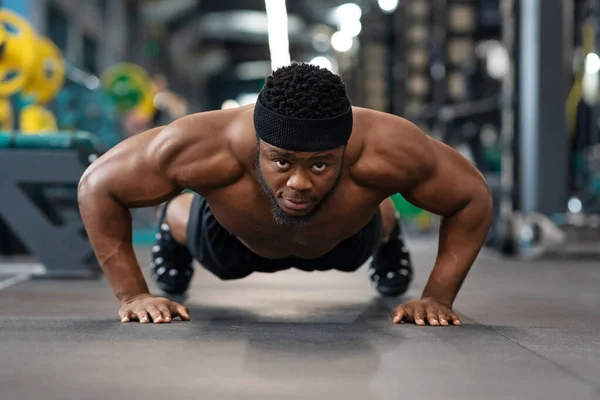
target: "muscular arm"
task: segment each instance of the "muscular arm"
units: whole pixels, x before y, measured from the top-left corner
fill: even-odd
[[[402,133],[390,141],[396,144],[397,150],[388,150],[386,155],[395,157],[399,172],[398,179],[403,183],[398,190],[410,202],[442,217],[439,238],[439,249],[434,267],[423,293],[423,298],[433,297],[451,308],[459,290],[482,246],[491,224],[493,209],[491,193],[483,177],[475,167],[460,154],[444,144],[425,135],[415,126],[403,120],[397,122]]]
[[[78,198],[81,214],[92,246],[99,262],[118,299],[123,302],[149,292],[135,256],[132,244],[132,225],[130,209],[158,205],[178,194],[192,182],[201,182],[192,187],[196,190],[219,184],[228,169],[223,167],[223,148],[216,139],[219,130],[207,130],[211,135],[196,135],[197,124],[182,121],[165,128],[157,128],[128,139],[109,151],[90,166],[81,179],[78,189]],[[215,160],[221,164],[221,170],[215,171]]]
[[[491,194],[485,181],[477,169],[461,155],[442,143],[427,138],[433,155],[429,173],[423,180],[403,194],[412,203],[426,210],[436,213],[442,217],[439,235],[439,246],[437,258],[432,272],[423,293],[422,298],[432,297],[451,307],[461,286],[478,254],[488,233],[492,220],[493,208]]]
[[[170,179],[158,166],[160,155],[151,151],[163,128],[157,128],[127,140],[117,146],[95,162],[85,173],[80,181],[78,189],[78,198],[81,214],[92,246],[99,262],[118,299],[124,301],[132,297],[149,292],[135,256],[132,244],[132,223],[129,208],[157,205],[178,193],[181,189],[174,180]]]

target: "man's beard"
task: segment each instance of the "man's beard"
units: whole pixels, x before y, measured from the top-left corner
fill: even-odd
[[[309,225],[312,221],[318,210],[324,202],[334,191],[338,184],[342,174],[342,168],[340,170],[332,187],[307,215],[299,216],[291,215],[283,210],[278,203],[275,195],[268,186],[262,174],[259,160],[260,150],[258,146],[257,147],[255,161],[255,167],[257,178],[263,193],[271,205],[272,216],[276,224],[281,225]],[[342,165],[343,167],[343,155],[342,157]]]

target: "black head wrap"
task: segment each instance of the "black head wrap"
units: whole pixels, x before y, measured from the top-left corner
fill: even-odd
[[[291,151],[306,152],[327,151],[345,145],[350,137],[353,125],[353,117],[351,104],[346,112],[333,117],[320,119],[311,119],[288,117],[278,114],[261,104],[259,95],[254,110],[254,124],[257,135],[260,139],[276,147]]]

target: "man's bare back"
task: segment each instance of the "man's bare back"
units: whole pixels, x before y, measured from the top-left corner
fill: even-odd
[[[490,193],[480,173],[457,152],[424,134],[414,125],[400,117],[357,107],[352,107],[353,125],[349,139],[343,148],[313,152],[287,152],[259,139],[253,123],[255,104],[235,109],[200,113],[185,117],[166,127],[159,127],[124,141],[95,162],[82,178],[79,188],[80,207],[94,250],[119,300],[123,303],[147,294],[148,290],[134,255],[131,243],[131,219],[127,216],[129,208],[157,205],[175,197],[185,189],[190,189],[205,198],[217,221],[255,253],[267,259],[294,257],[305,259],[319,258],[359,231],[373,218],[383,201],[394,193],[402,193],[410,202],[444,217],[441,231],[440,254],[423,299],[435,298],[438,303],[450,307],[483,241],[491,219]],[[274,218],[274,207],[294,218],[303,219],[303,223],[282,224]],[[394,315],[419,320],[414,316],[401,314],[401,307]]]

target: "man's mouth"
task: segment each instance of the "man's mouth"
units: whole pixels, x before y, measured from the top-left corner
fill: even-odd
[[[283,198],[283,202],[286,208],[291,209],[291,210],[302,211],[307,209],[312,205],[312,201],[307,200],[303,200],[293,199]]]

